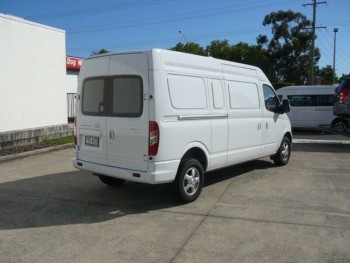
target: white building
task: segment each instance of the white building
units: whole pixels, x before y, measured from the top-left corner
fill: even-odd
[[[67,87],[66,70],[65,31],[32,22],[13,16],[0,14],[0,31],[1,41],[0,56],[1,60],[0,67],[0,95],[0,148],[39,141],[46,137],[58,137],[69,130],[67,119]]]

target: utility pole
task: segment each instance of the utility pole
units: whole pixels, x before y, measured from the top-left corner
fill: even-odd
[[[309,4],[303,4],[304,8],[306,6],[312,5],[313,7],[313,12],[312,31],[312,45],[311,49],[312,49],[311,53],[311,57],[310,61],[311,65],[310,76],[310,85],[313,85],[314,83],[314,64],[315,46],[315,38],[316,20],[316,8],[318,4],[324,4],[328,3],[326,1],[320,2],[315,1],[317,0],[313,0],[313,3]]]
[[[335,71],[335,67],[336,51],[336,33],[338,32],[338,28],[334,28],[334,46],[333,61],[333,84],[335,84],[335,79],[336,75]]]

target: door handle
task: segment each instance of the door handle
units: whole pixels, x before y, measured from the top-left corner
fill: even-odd
[[[115,135],[113,130],[110,130],[109,133],[109,138],[112,140],[114,140]]]

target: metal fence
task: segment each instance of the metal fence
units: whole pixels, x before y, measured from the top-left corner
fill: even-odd
[[[68,122],[74,122],[75,112],[76,97],[76,93],[67,93],[67,104],[68,118]]]

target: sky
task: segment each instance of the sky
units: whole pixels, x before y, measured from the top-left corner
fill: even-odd
[[[145,50],[153,48],[163,48],[167,49],[173,47],[179,42],[196,42],[205,48],[211,41],[227,39],[232,45],[242,42],[250,44],[256,44],[256,38],[260,33],[271,37],[271,28],[262,24],[264,17],[272,12],[292,10],[301,13],[311,20],[313,16],[312,0],[188,0],[101,0],[97,1],[89,0],[31,0],[0,0],[0,13],[21,17],[27,20],[65,30],[66,34],[66,51],[68,56],[87,57],[94,51],[104,48],[110,51],[116,51]],[[350,6],[350,0],[318,0],[316,11],[316,26],[321,28],[316,30],[317,38],[314,45],[321,50],[321,58],[318,64],[321,68],[327,65],[333,65],[334,49],[334,40],[336,39],[335,67],[337,76],[350,73],[350,18],[349,14]],[[334,28],[338,28],[338,32],[334,34]]]

